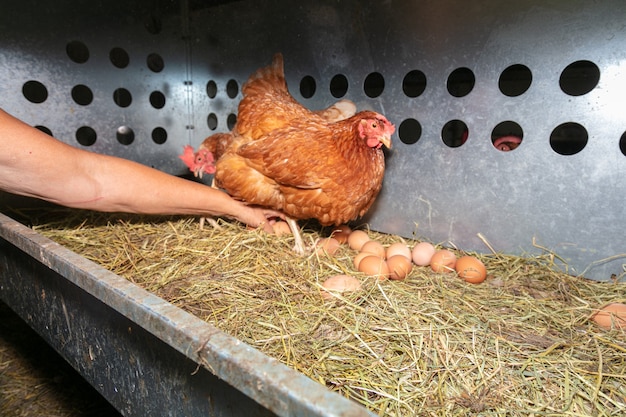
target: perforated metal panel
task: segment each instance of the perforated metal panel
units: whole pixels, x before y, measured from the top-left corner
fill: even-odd
[[[0,24],[0,106],[30,123],[48,128],[57,137],[74,145],[135,160],[177,175],[186,172],[177,155],[185,144],[197,145],[212,132],[228,130],[235,118],[241,85],[252,71],[270,62],[272,54],[280,50],[285,56],[287,78],[293,95],[310,108],[321,108],[342,97],[355,101],[359,108],[381,111],[398,126],[381,195],[366,219],[373,229],[409,237],[419,237],[469,250],[490,251],[477,234],[481,233],[495,250],[507,253],[540,253],[544,247],[563,257],[569,271],[603,281],[624,273],[624,185],[626,170],[626,116],[623,109],[626,90],[626,4],[621,1],[528,1],[506,2],[495,1],[338,1],[131,2],[15,2],[4,6]],[[491,140],[510,133],[523,139],[515,150],[500,151]]]

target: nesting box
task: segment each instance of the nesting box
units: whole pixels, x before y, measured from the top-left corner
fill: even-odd
[[[38,2],[27,0],[4,5],[0,23],[0,107],[72,146],[131,159],[174,175],[184,175],[186,168],[177,157],[184,145],[198,146],[209,134],[231,130],[236,120],[241,85],[254,70],[269,63],[274,52],[284,53],[286,78],[293,97],[311,109],[320,109],[344,97],[355,102],[359,109],[371,109],[386,115],[397,127],[380,196],[364,220],[373,230],[436,242],[470,251],[527,254],[554,252],[558,264],[572,274],[600,280],[623,275],[626,252],[622,228],[626,215],[623,198],[626,169],[626,114],[624,108],[626,89],[626,6],[623,2],[547,1],[305,1],[79,1]],[[287,416],[281,407],[253,397],[272,412]]]

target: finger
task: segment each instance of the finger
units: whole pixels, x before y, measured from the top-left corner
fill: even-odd
[[[266,210],[264,213],[265,217],[270,218],[279,218],[283,220],[285,220],[285,214],[281,212],[273,210]]]
[[[274,232],[272,224],[268,221],[263,221],[257,226],[260,228],[261,228],[266,232],[272,234],[274,234]]]

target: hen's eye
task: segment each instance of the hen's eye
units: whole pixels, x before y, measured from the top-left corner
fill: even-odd
[[[372,123],[372,128],[375,128],[373,129],[377,128],[377,123],[375,122]]]

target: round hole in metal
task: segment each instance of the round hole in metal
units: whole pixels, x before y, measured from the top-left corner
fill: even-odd
[[[52,131],[48,128],[46,126],[36,125],[35,128],[49,135],[49,136],[53,136]]]
[[[565,68],[562,72],[559,81],[559,85],[563,92],[572,96],[580,96],[588,93],[596,87],[600,78],[600,71],[597,65],[590,61],[585,60],[581,60],[572,63]]]
[[[422,130],[422,126],[416,119],[410,118],[403,121],[400,125],[398,129],[398,136],[401,142],[409,145],[414,144],[421,138]]]
[[[307,76],[303,77],[300,83],[300,93],[302,97],[307,99],[313,97],[316,91],[316,83],[315,79],[311,76]]]
[[[422,71],[418,70],[413,70],[408,73],[404,77],[402,86],[404,94],[408,97],[414,98],[419,96],[424,93],[427,83],[426,76]]]
[[[511,97],[515,97],[523,94],[528,90],[532,82],[532,72],[527,66],[520,64],[515,64],[506,68],[499,77],[498,86],[501,92],[505,95]]]
[[[239,91],[239,87],[237,82],[232,79],[227,82],[226,88],[226,92],[229,98],[231,98],[231,99],[236,97]]]
[[[73,87],[71,91],[71,96],[74,101],[78,104],[84,106],[91,104],[93,100],[93,94],[90,88],[84,85],[80,84]]]
[[[164,94],[159,91],[155,91],[150,94],[149,100],[152,106],[156,109],[160,109],[164,107],[166,102],[166,99]]]
[[[336,98],[340,98],[345,96],[348,90],[348,81],[345,75],[341,74],[337,74],[331,79],[330,84],[330,91],[332,96]]]
[[[215,81],[211,80],[207,82],[206,91],[208,97],[211,98],[211,99],[216,97],[217,93],[217,85]]]
[[[82,42],[78,41],[69,41],[66,46],[66,52],[68,56],[73,62],[81,64],[87,62],[90,55],[89,50],[86,45]]]
[[[550,145],[555,152],[562,155],[572,155],[581,151],[586,145],[588,141],[588,134],[585,128],[580,124],[573,122],[567,122],[556,127],[552,132],[550,136]]]
[[[381,73],[375,72],[371,72],[366,78],[364,82],[364,91],[367,96],[371,98],[375,98],[380,96],[384,92],[385,82],[384,78]]]
[[[469,136],[469,131],[467,125],[463,121],[459,120],[451,120],[445,124],[443,128],[441,133],[442,141],[448,146],[453,148],[458,147],[464,144],[467,140]]]
[[[167,132],[164,128],[160,127],[157,127],[152,130],[151,135],[153,142],[160,145],[165,143],[167,140]]]
[[[211,130],[215,130],[217,127],[218,123],[218,119],[216,114],[214,113],[210,113],[207,118],[207,124],[209,129]]]
[[[495,126],[491,134],[491,141],[495,148],[501,151],[511,151],[517,148],[521,144],[523,137],[523,131],[520,125],[512,121],[504,121]]]
[[[126,68],[129,64],[130,59],[128,54],[123,48],[115,47],[110,50],[109,55],[110,62],[116,67],[121,69]]]
[[[469,94],[473,89],[475,85],[475,78],[474,73],[470,69],[465,67],[461,67],[454,70],[449,76],[447,82],[447,89],[450,94],[455,97],[463,97]]]
[[[22,88],[22,92],[25,98],[29,101],[36,104],[43,103],[48,97],[48,91],[44,84],[38,81],[31,80],[24,83]]]
[[[76,130],[76,138],[79,144],[86,146],[92,146],[96,141],[97,135],[94,129],[88,126],[83,126]]]
[[[119,126],[116,132],[116,137],[119,143],[123,145],[129,145],[134,141],[135,135],[133,129],[129,127],[124,125],[124,126]]]
[[[130,92],[126,89],[124,88],[119,88],[114,91],[113,95],[113,99],[115,103],[119,106],[123,108],[130,106],[132,102],[132,96]]]
[[[152,53],[147,56],[146,63],[149,69],[154,72],[157,73],[161,72],[164,68],[164,63],[163,59],[159,54],[155,53]]]
[[[235,126],[237,121],[237,117],[236,115],[231,113],[231,114],[228,115],[227,120],[227,126],[229,130],[232,130]]]
[[[144,18],[144,26],[147,31],[151,34],[159,34],[162,30],[162,21],[161,14],[157,12],[152,12]]]

